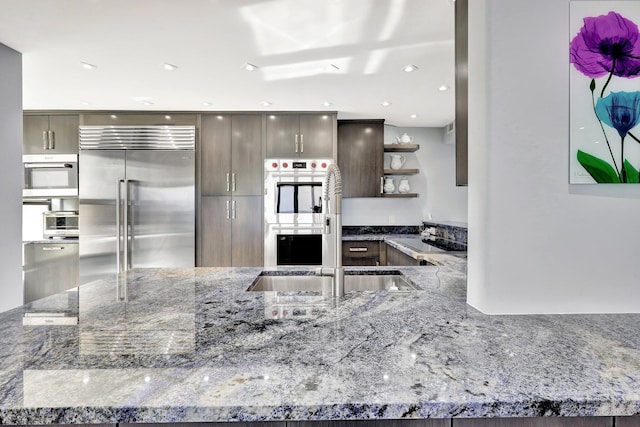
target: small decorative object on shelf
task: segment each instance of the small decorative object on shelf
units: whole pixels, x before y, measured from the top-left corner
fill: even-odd
[[[403,194],[409,193],[410,189],[410,186],[407,178],[403,176],[400,181],[398,188],[398,192],[401,193],[405,193]]]
[[[398,169],[402,168],[402,167],[406,161],[406,157],[402,155],[390,155],[390,168],[393,169]]]
[[[414,139],[413,137],[409,135],[405,132],[402,136],[396,137],[398,143],[401,144],[406,144],[413,143]]]
[[[395,187],[393,179],[389,177],[385,177],[383,189],[384,191],[384,193],[394,193],[395,189]]]

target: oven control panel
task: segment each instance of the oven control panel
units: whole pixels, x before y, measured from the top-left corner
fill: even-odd
[[[267,172],[325,172],[330,164],[334,163],[333,159],[328,159],[266,159],[264,163],[266,173]]]

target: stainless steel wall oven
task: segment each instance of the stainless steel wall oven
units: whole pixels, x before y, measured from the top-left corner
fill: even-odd
[[[265,159],[264,216],[265,220],[264,265],[268,267],[291,265],[322,265],[322,235],[323,225],[322,202],[322,183],[328,167],[334,161],[330,159],[307,160]]]

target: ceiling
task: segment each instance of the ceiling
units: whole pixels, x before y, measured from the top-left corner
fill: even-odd
[[[0,0],[0,42],[23,54],[23,109],[117,110],[256,111],[311,110],[339,111],[339,118],[384,118],[390,125],[440,127],[452,122],[454,117],[454,23],[453,0],[57,0]],[[402,70],[408,63],[417,66],[418,70],[408,73]],[[257,65],[259,69],[249,72],[242,67],[247,63]],[[169,71],[164,68],[165,63],[176,65],[177,69]],[[95,65],[95,69],[84,69],[82,62]],[[449,90],[438,90],[444,84]]]

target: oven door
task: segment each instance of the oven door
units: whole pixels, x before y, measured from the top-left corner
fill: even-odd
[[[24,182],[23,197],[57,197],[78,196],[78,182],[77,155],[23,155],[24,175]]]
[[[322,265],[322,225],[302,227],[293,225],[265,224],[265,239],[264,264],[266,267],[289,266],[317,266]]]
[[[264,201],[265,219],[267,223],[284,225],[291,224],[310,225],[322,223],[322,176],[300,173],[269,173],[265,181],[265,197]]]

